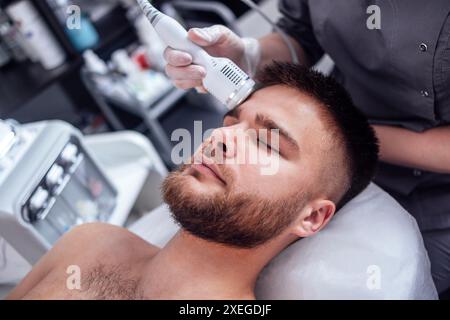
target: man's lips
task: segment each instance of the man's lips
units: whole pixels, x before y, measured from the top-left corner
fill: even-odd
[[[226,185],[226,181],[225,180],[220,173],[219,169],[218,169],[217,165],[216,165],[212,163],[210,164],[203,162],[199,164],[193,164],[192,167],[197,170],[203,172],[208,173],[213,176],[225,185]]]

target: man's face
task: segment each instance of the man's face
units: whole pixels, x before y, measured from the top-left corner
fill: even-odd
[[[326,131],[319,113],[317,103],[311,98],[294,89],[283,86],[272,86],[256,92],[250,99],[225,117],[223,127],[215,130],[210,139],[204,142],[194,156],[194,164],[185,165],[168,177],[163,188],[165,200],[169,205],[175,218],[185,230],[204,239],[239,247],[253,247],[266,242],[283,232],[297,217],[302,209],[320,191],[320,172],[329,148]],[[264,168],[277,162],[277,170],[271,174],[263,174]],[[249,159],[257,159],[256,163]]]

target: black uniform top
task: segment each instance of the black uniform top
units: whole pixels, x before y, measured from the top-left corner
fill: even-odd
[[[397,126],[420,132],[434,127],[450,125],[450,0],[434,0],[430,1],[416,0],[280,0],[280,9],[283,15],[278,24],[291,36],[298,40],[314,63],[325,53],[329,54],[336,64],[334,74],[350,93],[356,105],[369,119],[371,123]],[[381,164],[376,182],[393,194],[417,219],[423,229],[450,227],[450,175],[437,174],[385,164]],[[380,29],[368,28],[367,21],[373,22],[373,11],[367,12],[370,5],[379,6]],[[441,196],[436,200],[434,191],[428,195],[434,187],[440,189]]]

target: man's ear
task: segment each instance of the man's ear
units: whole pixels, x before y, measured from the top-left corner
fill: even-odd
[[[307,237],[313,235],[322,229],[330,220],[333,216],[336,210],[336,207],[333,201],[327,200],[316,200],[306,206],[293,226],[292,231],[295,235],[302,238]]]

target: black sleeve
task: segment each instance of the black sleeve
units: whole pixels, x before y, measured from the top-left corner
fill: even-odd
[[[311,63],[314,64],[323,56],[324,52],[317,40],[314,33],[309,10],[309,5],[307,0],[279,0],[279,9],[283,17],[278,21],[277,25],[285,31],[290,36],[297,40],[305,51],[309,58]]]

